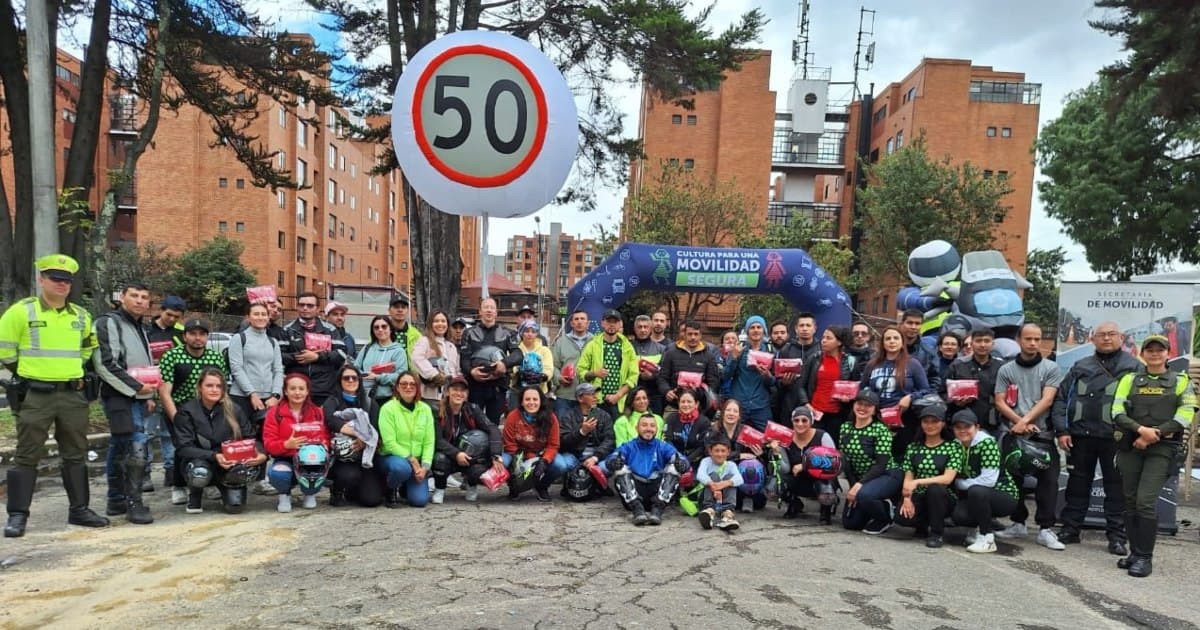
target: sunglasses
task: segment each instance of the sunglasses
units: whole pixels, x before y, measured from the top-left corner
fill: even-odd
[[[390,325],[386,324],[381,324],[373,326],[373,329],[379,330],[383,330],[391,328],[390,327]]]
[[[870,333],[865,331],[857,331],[852,333],[853,336],[860,337],[865,337],[870,335]]]
[[[346,375],[341,377],[342,382],[356,382],[360,379],[358,376],[350,375]]]
[[[412,389],[416,388],[416,384],[411,382],[398,383],[397,387],[404,389]]]

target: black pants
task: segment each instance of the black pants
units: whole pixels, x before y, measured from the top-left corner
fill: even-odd
[[[363,469],[360,462],[335,461],[331,466],[328,476],[334,491],[344,491],[348,499],[363,507],[376,507],[384,502],[385,484],[382,472],[375,469]]]
[[[644,509],[651,509],[654,507],[665,508],[667,503],[660,501],[659,494],[661,479],[656,479],[648,481],[643,481],[637,478],[633,479],[638,496],[638,499]],[[626,509],[632,511],[633,507],[622,499],[622,502]]]
[[[491,466],[489,457],[480,458],[480,463],[472,463],[467,466],[461,466],[454,460],[441,453],[436,453],[432,465],[432,472],[435,483],[435,488],[446,490],[448,478],[453,473],[463,473],[465,484],[471,486],[477,486],[480,482],[480,478]]]
[[[910,408],[902,412],[901,419],[902,425],[894,430],[893,434],[892,449],[893,456],[897,462],[902,461],[908,445],[917,440],[921,439],[921,429],[919,420],[913,410]]]
[[[472,385],[469,390],[469,402],[482,408],[490,421],[497,424],[502,424],[502,411],[506,390],[493,383],[488,383],[481,385]]]
[[[928,529],[929,534],[941,536],[944,530],[945,518],[952,512],[953,506],[951,495],[947,487],[939,485],[924,486],[924,491],[913,494],[912,499],[915,509],[915,513],[911,519],[900,519],[901,524],[914,526],[920,529]]]
[[[966,497],[958,500],[953,510],[951,518],[957,526],[978,527],[980,534],[988,534],[993,532],[991,523],[993,518],[1010,515],[1016,510],[1018,503],[1016,498],[992,487],[978,486],[972,486],[968,491]]]
[[[1051,464],[1046,470],[1038,471],[1033,476],[1036,481],[1036,487],[1034,491],[1036,510],[1035,521],[1039,527],[1052,528],[1058,519],[1056,515],[1058,495],[1058,487],[1061,465],[1057,448],[1051,444],[1048,448],[1051,456]],[[1029,517],[1029,511],[1023,500],[1019,500],[1016,510],[1012,513],[1012,522],[1017,523],[1025,523]],[[1024,496],[1025,490],[1018,479],[1019,488]],[[1002,452],[1008,452],[1006,447]]]
[[[1105,495],[1104,500],[1105,525],[1106,535],[1111,539],[1125,540],[1123,514],[1125,507],[1121,477],[1115,463],[1116,451],[1116,442],[1110,438],[1081,436],[1072,436],[1072,447],[1068,453],[1068,479],[1065,495],[1065,504],[1060,516],[1064,529],[1077,532],[1081,529],[1089,506],[1096,465],[1100,465]]]
[[[836,412],[830,413],[828,412],[823,415],[820,421],[815,424],[815,427],[823,430],[829,434],[835,445],[840,444],[840,430],[841,426],[847,419],[848,413],[843,409]]]

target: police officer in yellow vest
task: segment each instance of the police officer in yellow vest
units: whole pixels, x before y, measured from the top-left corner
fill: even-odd
[[[105,527],[110,522],[89,509],[89,483],[85,460],[87,452],[88,402],[84,390],[84,367],[96,346],[90,315],[82,307],[67,302],[78,263],[68,256],[55,254],[36,260],[41,296],[26,298],[11,306],[0,318],[0,362],[15,375],[7,392],[10,404],[16,413],[17,449],[13,464],[7,474],[8,514],[4,537],[24,536],[38,468],[50,427],[54,426],[62,464],[62,476],[69,502],[69,523],[89,527]]]
[[[1130,545],[1130,555],[1116,564],[1135,577],[1146,577],[1152,573],[1152,558],[1156,540],[1158,523],[1156,512],[1157,501],[1165,481],[1177,466],[1183,438],[1197,410],[1197,398],[1186,375],[1167,369],[1169,341],[1161,335],[1150,335],[1141,344],[1141,357],[1145,363],[1144,370],[1124,375],[1118,383],[1111,414],[1114,422],[1117,445],[1116,464],[1121,474],[1126,508],[1125,517],[1126,531]]]

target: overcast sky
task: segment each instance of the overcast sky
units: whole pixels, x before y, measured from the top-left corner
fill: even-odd
[[[813,66],[832,68],[833,81],[851,81],[860,6],[876,10],[872,38],[876,42],[875,65],[858,78],[862,91],[874,82],[878,94],[888,83],[902,79],[925,57],[968,58],[978,65],[989,65],[998,70],[1025,72],[1028,81],[1042,83],[1041,125],[1059,116],[1064,96],[1092,82],[1097,70],[1122,55],[1118,41],[1091,28],[1087,21],[1104,15],[1087,0],[1009,0],[1002,3],[953,0],[892,1],[863,5],[837,0],[810,0],[810,50],[814,55]],[[790,60],[791,43],[797,32],[799,0],[719,0],[709,22],[719,32],[751,7],[760,6],[770,21],[762,33],[758,46],[772,51],[771,89],[778,93],[780,109],[795,69]],[[588,236],[598,221],[609,225],[618,222],[625,189],[614,187],[601,191],[597,210],[586,214],[570,207],[547,207],[539,212],[543,226],[561,221],[568,233]],[[1094,280],[1081,248],[1061,234],[1059,223],[1046,217],[1035,189],[1029,243],[1034,249],[1066,245],[1071,259],[1063,275],[1066,280]],[[249,4],[291,30],[313,32],[326,47],[336,45],[336,36],[321,32],[317,17],[294,0],[251,0]],[[532,217],[491,221],[489,252],[503,254],[506,239],[515,234],[533,234],[535,225]],[[636,134],[638,91],[635,85],[618,85],[612,91],[626,113],[626,129]],[[769,181],[769,173],[763,173],[764,191]],[[830,98],[843,96],[833,89]]]

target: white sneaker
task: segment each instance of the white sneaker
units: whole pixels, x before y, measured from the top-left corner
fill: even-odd
[[[1052,529],[1046,528],[1041,528],[1036,540],[1037,544],[1041,545],[1051,550],[1059,551],[1063,550],[1067,547],[1058,540],[1056,533]]]
[[[270,496],[277,495],[278,491],[272,486],[268,480],[263,479],[253,486],[252,490],[254,494],[264,496]]]
[[[436,490],[435,484],[435,480],[431,476],[427,481],[427,486],[429,491],[432,492]]]
[[[431,501],[434,504],[442,504],[444,501],[445,489],[435,489],[432,494]]]
[[[967,546],[973,545],[979,537],[978,530],[974,530],[967,533],[964,541]]]
[[[277,511],[281,513],[289,513],[292,509],[292,504],[290,494],[279,494],[278,497]]]
[[[742,506],[741,511],[744,513],[753,513],[754,511],[753,504],[747,503]]]
[[[477,486],[467,486],[465,494],[465,500],[468,502],[473,502],[478,501],[479,491]]]
[[[304,495],[302,506],[306,509],[315,509],[317,506],[317,497],[314,495]]]
[[[990,533],[977,536],[973,543],[967,547],[967,551],[973,553],[994,553],[997,549],[994,539],[994,535]]]
[[[186,505],[188,498],[188,492],[186,488],[172,488],[171,499],[171,505]]]
[[[995,536],[1002,539],[1016,538],[1028,535],[1028,531],[1027,526],[1023,523],[1013,523],[1005,529],[995,532]]]
[[[214,500],[219,500],[221,497],[221,492],[219,488],[211,485],[204,488],[204,498],[211,501]]]
[[[447,483],[448,487],[453,488],[459,488],[463,486],[463,482],[461,478],[461,473],[456,473],[448,477]]]

